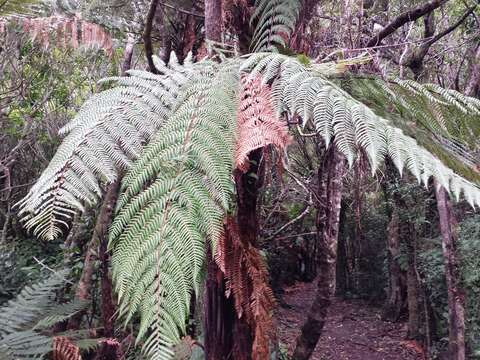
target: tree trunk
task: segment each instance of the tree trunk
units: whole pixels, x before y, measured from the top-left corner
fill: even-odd
[[[108,230],[111,220],[113,211],[118,195],[119,182],[118,181],[108,185],[106,193],[97,218],[92,237],[87,248],[84,264],[83,271],[76,290],[75,295],[76,299],[85,301],[89,300],[90,293],[92,286],[92,279],[95,268],[95,255],[99,246],[103,243],[106,251],[106,243],[108,240]],[[112,307],[111,315],[109,311],[105,316],[108,317],[107,323],[108,327],[113,318],[113,304],[111,302],[111,281],[102,279],[102,295],[107,303],[103,304],[102,298],[102,312],[105,307]],[[72,317],[68,324],[68,329],[72,330],[79,328],[83,313],[79,313]],[[107,263],[101,265],[105,268],[107,278],[108,276],[108,256],[104,254],[103,258]],[[107,281],[109,286],[108,295],[103,292],[106,291]],[[103,268],[102,270],[102,277],[103,279]],[[111,305],[107,305],[109,301]],[[100,253],[100,258],[103,256]]]
[[[134,34],[127,34],[127,42],[125,46],[121,68],[121,75],[124,76],[126,75],[126,71],[128,71],[131,67],[132,60],[135,43],[135,39],[133,35]]]
[[[232,359],[231,356],[234,339],[232,335],[233,322],[235,321],[235,311],[232,296],[228,300],[225,296],[225,280],[221,271],[213,259],[210,248],[207,252],[207,275],[204,298],[204,339],[205,359],[214,360],[225,360]]]
[[[206,40],[217,42],[221,42],[222,40],[221,36],[222,34],[223,21],[222,20],[222,0],[205,0],[205,36]]]
[[[101,233],[98,235],[100,240],[99,253],[101,280],[101,287],[102,303],[101,301],[102,318],[104,330],[103,337],[114,337],[114,332],[115,306],[112,295],[112,283],[109,272],[109,265],[110,257],[107,249],[108,247],[108,229],[111,222],[113,211],[117,201],[120,187],[120,181],[116,181],[107,187],[107,192],[104,200],[104,204],[107,208],[104,214],[105,218],[102,224]]]
[[[480,44],[477,48],[476,53],[473,59],[470,72],[469,79],[466,85],[465,94],[472,97],[480,95]]]
[[[436,196],[442,239],[442,246],[445,268],[448,296],[449,320],[449,359],[454,360],[465,360],[465,320],[464,315],[465,297],[464,292],[460,284],[460,279],[459,264],[456,251],[456,222],[451,207],[446,190],[436,182],[435,185]]]
[[[408,323],[407,338],[420,341],[423,341],[422,328],[422,322],[421,318],[419,282],[418,281],[416,265],[416,240],[414,230],[412,229],[413,225],[408,221],[401,225],[404,229],[402,232],[402,237],[405,241],[407,257],[407,289],[408,319]]]
[[[316,223],[319,240],[318,261],[318,270],[319,274],[317,291],[306,320],[302,327],[301,332],[297,340],[292,359],[297,360],[309,359],[316,346],[322,332],[326,319],[328,308],[335,290],[335,275],[337,251],[337,245],[342,188],[342,180],[345,169],[344,159],[333,145],[327,152],[325,162],[319,170],[319,185],[318,194],[323,203],[318,205]]]
[[[387,297],[387,301],[384,308],[382,318],[385,320],[396,321],[400,318],[403,308],[404,291],[402,284],[402,271],[398,261],[398,257],[400,254],[399,227],[399,218],[397,210],[393,209],[388,226],[387,249],[387,253],[389,273],[389,283]]]

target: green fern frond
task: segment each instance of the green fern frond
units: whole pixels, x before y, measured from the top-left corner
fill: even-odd
[[[7,359],[30,359],[34,358],[38,359],[42,358],[47,354],[52,351],[52,338],[41,333],[40,330],[53,326],[56,322],[65,320],[86,306],[84,302],[73,302],[60,305],[56,303],[56,293],[64,284],[64,278],[68,272],[66,271],[61,271],[52,275],[42,282],[24,288],[15,300],[11,300],[4,306],[0,308],[0,351],[10,355],[5,355]]]
[[[0,350],[6,349],[7,354],[14,355],[11,358],[7,357],[7,359],[19,360],[36,359],[44,359],[47,354],[52,351],[52,338],[29,330],[27,331],[19,331],[3,336],[0,340]]]
[[[345,80],[349,85],[351,95],[368,106],[378,115],[387,119],[394,125],[402,129],[406,134],[415,138],[419,144],[426,148],[459,174],[471,181],[480,182],[480,175],[475,169],[479,167],[480,160],[471,154],[480,146],[479,140],[480,136],[480,112],[479,101],[452,90],[446,90],[434,84],[419,84],[412,81],[399,80],[385,81],[378,79],[353,77]]]
[[[421,182],[427,186],[429,177],[433,177],[448,190],[452,191],[457,199],[462,192],[464,197],[473,207],[480,204],[480,189],[473,183],[459,176],[429,151],[386,119],[378,115],[367,106],[350,95],[312,67],[304,66],[294,59],[275,54],[256,55],[243,64],[242,71],[265,75],[265,80],[273,83],[273,97],[280,111],[291,117],[301,117],[304,124],[310,120],[327,144],[333,138],[336,145],[351,163],[360,149],[367,154],[373,171],[377,168],[379,163],[388,155],[401,173],[405,167]],[[478,123],[477,101],[457,93],[447,92],[448,96],[438,88],[429,86],[421,89],[421,85],[402,82],[402,86],[410,86],[409,93],[415,96],[423,95],[421,101],[425,101],[425,91],[429,91],[439,105],[460,108],[461,113],[468,110]],[[412,111],[411,116],[425,116],[419,109],[418,113]],[[396,92],[391,90],[388,96],[395,96]],[[406,106],[412,106],[407,103],[408,99],[403,99]],[[464,128],[473,131],[467,123]],[[273,73],[279,74],[272,78]],[[447,96],[454,97],[454,101]]]
[[[173,56],[173,63],[168,65],[156,64],[163,75],[156,75],[146,72],[133,70],[129,72],[130,77],[117,77],[105,79],[104,82],[113,82],[117,85],[94,96],[84,104],[74,119],[61,130],[66,137],[48,166],[23,200],[19,202],[26,228],[33,231],[35,235],[47,239],[54,239],[67,227],[74,213],[83,209],[84,204],[93,205],[102,195],[102,184],[114,182],[119,174],[129,168],[132,161],[139,157],[144,147],[161,127],[176,104],[178,92],[187,81],[194,69],[204,65],[187,63],[185,67],[180,67]]]
[[[253,52],[266,51],[277,51],[277,47],[285,47],[291,33],[294,29],[295,25],[301,5],[301,1],[297,0],[257,0],[255,4],[255,10],[251,18],[251,25],[256,24],[251,43],[251,48]]]
[[[119,312],[128,322],[136,312],[141,320],[138,339],[145,339],[144,353],[153,359],[172,359],[172,348],[184,333],[192,294],[198,287],[205,259],[205,239],[211,240],[213,247],[223,231],[223,220],[233,198],[232,163],[237,103],[238,65],[234,62],[206,67],[180,92],[178,105],[166,123],[159,131],[155,140],[148,145],[140,158],[122,180],[122,193],[118,201],[116,215],[110,230],[110,247],[112,251],[112,273],[120,304]]]
[[[5,0],[0,3],[0,16],[5,16],[17,14],[27,14],[32,12],[32,6],[40,1],[34,0]]]

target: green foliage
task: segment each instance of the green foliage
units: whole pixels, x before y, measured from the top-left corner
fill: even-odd
[[[285,48],[291,33],[294,29],[295,25],[301,5],[300,0],[257,0],[255,4],[255,10],[251,18],[251,24],[256,23],[251,43],[252,52],[269,51],[277,51],[277,48]]]
[[[63,286],[67,272],[63,271],[53,274],[44,281],[33,285],[25,287],[15,300],[8,301],[8,304],[0,308],[0,349],[4,349],[7,355],[6,359],[19,359],[42,358],[52,350],[52,338],[40,331],[46,329],[54,325],[56,322],[65,320],[79,311],[85,308],[86,304],[82,302],[72,302],[58,305],[55,300],[57,291]]]
[[[146,72],[131,70],[128,77],[122,78],[115,77],[104,79],[103,82],[115,82],[117,86],[94,96],[84,104],[74,119],[60,130],[61,134],[67,135],[47,168],[26,196],[19,204],[27,229],[33,229],[35,235],[50,240],[60,235],[63,229],[67,228],[74,212],[84,209],[84,204],[94,205],[102,193],[102,182],[112,182],[131,165],[131,161],[139,157],[145,144],[149,142],[156,132],[163,124],[170,111],[175,105],[177,92],[187,80],[192,68],[200,65],[192,65],[187,59],[185,68],[177,64],[173,54],[169,67],[159,62],[157,67],[166,73],[162,75],[154,75]]]
[[[5,0],[0,3],[0,16],[5,16],[15,14],[29,13],[31,10],[31,6],[38,2],[37,0]]]
[[[305,66],[295,59],[284,55],[262,53],[253,55],[242,65],[242,69],[253,74],[260,73],[266,83],[272,83],[272,92],[279,114],[286,114],[289,118],[300,118],[303,128],[311,122],[328,147],[332,140],[352,166],[359,150],[367,155],[372,171],[376,170],[386,156],[390,158],[400,173],[406,168],[417,178],[418,182],[427,185],[432,176],[458,199],[462,193],[471,206],[480,205],[480,189],[454,172],[412,138],[406,135],[386,119],[376,114],[368,107],[354,98],[325,77],[321,69],[315,65]],[[480,113],[480,101],[457,93],[447,92],[431,86],[416,84],[416,96],[425,95],[426,89],[434,89],[439,101],[455,106],[475,115]]]
[[[459,228],[459,234],[457,247],[460,259],[462,287],[465,291],[466,304],[465,309],[466,331],[466,337],[467,345],[471,352],[472,359],[480,359],[480,266],[480,216],[474,215],[461,222]],[[425,282],[429,291],[429,296],[435,311],[441,338],[448,339],[448,311],[447,292],[443,257],[440,238],[425,240],[427,244],[426,249],[419,255],[421,270],[425,278]]]
[[[116,215],[110,230],[110,247],[112,251],[112,273],[120,304],[119,312],[128,322],[135,313],[139,313],[141,321],[138,339],[147,337],[143,351],[154,359],[169,359],[172,355],[171,347],[178,342],[185,331],[192,291],[197,289],[201,280],[205,254],[205,240],[210,239],[213,249],[223,230],[223,221],[233,196],[233,184],[231,179],[235,121],[237,107],[238,65],[234,64],[210,65],[197,74],[179,94],[180,101],[166,123],[158,132],[154,141],[147,146],[143,154],[122,181],[122,194],[118,200]]]
[[[480,181],[480,177],[475,169],[479,162],[471,153],[479,146],[480,126],[478,121],[480,100],[467,97],[457,91],[444,89],[434,84],[421,85],[413,81],[396,79],[386,82],[377,78],[351,77],[346,80],[349,90],[353,97],[361,101],[374,110],[377,115],[387,118],[394,125],[402,129],[407,135],[415,138],[417,142],[435,155],[449,167],[453,169],[462,176],[474,182]]]

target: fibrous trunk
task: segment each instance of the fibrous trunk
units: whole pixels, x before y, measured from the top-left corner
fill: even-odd
[[[205,351],[207,359],[268,360],[274,334],[271,314],[274,302],[273,295],[268,283],[268,275],[261,255],[256,247],[258,228],[257,199],[259,189],[263,186],[264,170],[264,156],[269,147],[285,148],[289,140],[287,125],[275,116],[270,96],[270,88],[258,78],[243,77],[237,121],[237,135],[234,159],[234,175],[237,199],[235,217],[229,216],[224,221],[224,235],[217,245],[215,256],[216,264],[212,264],[211,255],[208,259],[208,277],[205,298]]]
[[[318,256],[317,260],[319,277],[317,291],[306,320],[302,327],[300,336],[298,338],[292,359],[297,360],[309,359],[321,335],[326,319],[328,308],[335,290],[335,274],[337,251],[337,245],[342,188],[342,179],[345,169],[344,159],[333,145],[327,152],[323,166],[319,170],[319,185],[318,194],[322,202],[318,205],[316,222],[319,241]]]
[[[437,205],[439,216],[442,239],[442,246],[448,295],[449,323],[449,359],[456,360],[465,360],[465,316],[464,311],[465,299],[464,292],[460,284],[459,265],[456,250],[456,239],[455,220],[448,197],[446,190],[441,186],[435,183]]]

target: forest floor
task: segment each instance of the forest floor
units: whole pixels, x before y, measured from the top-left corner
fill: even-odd
[[[424,358],[420,347],[417,343],[405,340],[406,330],[406,323],[394,323],[382,321],[380,315],[381,309],[370,306],[364,301],[335,299],[329,309],[327,321],[320,340],[311,359],[313,360],[420,360]],[[288,347],[289,355],[292,352],[296,339],[315,294],[316,282],[310,283],[299,283],[286,289],[283,298],[284,305],[279,306],[276,317],[280,342]]]

